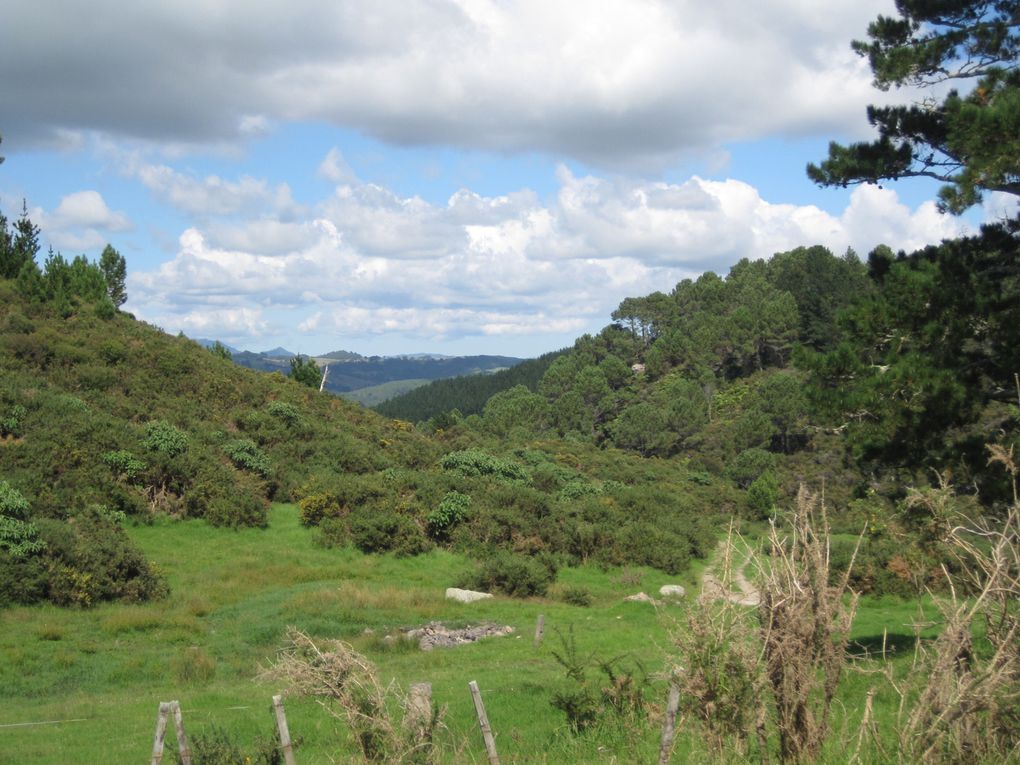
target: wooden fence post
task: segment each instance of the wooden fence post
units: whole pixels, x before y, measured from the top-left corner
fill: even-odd
[[[677,685],[671,683],[669,693],[660,745],[659,765],[667,765],[671,756],[673,740],[675,735],[675,725],[679,707],[680,691]]]
[[[281,695],[274,695],[272,698],[273,707],[280,739],[280,745],[283,752],[286,765],[297,765],[293,753],[293,748],[286,719]]]
[[[534,647],[538,648],[541,644],[543,638],[544,628],[544,615],[539,613],[537,620],[534,638]]]
[[[483,738],[487,752],[490,765],[500,765],[500,763],[494,739],[481,696],[479,688],[475,680],[471,680],[469,685]]]
[[[170,702],[171,710],[173,714],[174,723],[178,746],[178,750],[181,758],[181,765],[191,765],[191,754],[184,728],[181,708],[179,702],[175,700]]]
[[[161,702],[159,706],[152,753],[151,765],[160,765],[163,756],[164,742],[165,735],[170,709],[170,704],[166,702]]]

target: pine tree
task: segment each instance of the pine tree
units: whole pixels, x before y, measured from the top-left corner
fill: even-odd
[[[878,140],[843,146],[831,143],[828,158],[819,165],[809,164],[808,177],[823,186],[838,186],[906,177],[928,177],[944,182],[939,194],[939,209],[959,213],[980,202],[984,191],[998,191],[1020,196],[1020,71],[1016,68],[1020,51],[1020,0],[896,0],[899,18],[880,16],[867,28],[870,42],[854,41],[851,47],[870,62],[876,88],[885,91],[892,87],[911,86],[929,90],[945,83],[961,83],[967,90],[951,89],[941,102],[932,96],[917,104],[868,108],[868,119],[879,132]]]
[[[126,284],[126,262],[123,256],[108,243],[101,254],[99,265],[106,282],[108,294],[115,307],[119,308],[127,299]]]

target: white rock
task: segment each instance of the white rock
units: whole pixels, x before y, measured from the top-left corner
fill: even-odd
[[[468,603],[483,599],[492,598],[492,594],[480,592],[455,588],[447,588],[444,596],[448,599],[463,603]]]
[[[660,587],[659,592],[660,596],[670,598],[683,598],[687,592],[682,585],[668,584]]]
[[[640,592],[636,594],[624,597],[624,601],[637,602],[647,602],[658,606],[659,602],[643,592]]]

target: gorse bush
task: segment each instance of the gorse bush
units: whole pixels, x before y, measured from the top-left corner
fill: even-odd
[[[223,728],[214,725],[205,730],[188,736],[192,765],[283,765],[284,758],[278,737],[275,733],[267,737],[257,736],[250,746],[238,741],[237,737]],[[180,754],[176,748],[172,750],[176,765],[181,765]],[[295,749],[299,746],[301,740],[291,742]]]
[[[307,526],[316,526],[328,519],[337,519],[343,514],[344,510],[339,498],[331,492],[317,492],[302,498],[299,502],[301,523]]]
[[[431,549],[432,544],[417,525],[408,517],[392,511],[388,512],[369,509],[363,509],[353,512],[350,518],[350,528],[351,540],[358,549],[366,553],[380,553],[391,552],[401,557],[417,555]]]
[[[524,597],[544,595],[556,577],[557,567],[553,559],[545,558],[541,560],[505,551],[499,551],[485,559],[476,571],[461,578],[460,585],[469,589],[500,593],[516,597]]]

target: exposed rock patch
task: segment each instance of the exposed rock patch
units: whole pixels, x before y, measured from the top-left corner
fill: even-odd
[[[422,627],[409,630],[403,634],[406,640],[417,640],[421,650],[428,651],[437,648],[448,648],[475,642],[486,637],[504,636],[514,633],[514,628],[508,625],[486,624],[475,626],[470,626],[460,629],[448,629],[438,622],[432,622]]]

